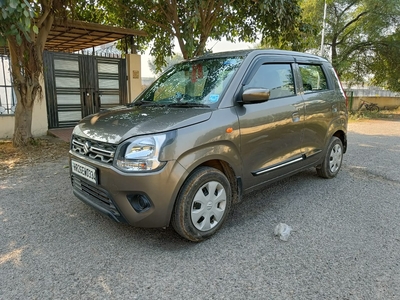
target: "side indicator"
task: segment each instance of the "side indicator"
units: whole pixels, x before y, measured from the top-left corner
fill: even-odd
[[[232,133],[233,132],[233,128],[230,127],[226,129],[226,133]]]

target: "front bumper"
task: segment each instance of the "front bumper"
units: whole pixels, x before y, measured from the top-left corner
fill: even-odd
[[[70,153],[70,161],[72,159],[97,169],[98,184],[91,182],[80,176],[73,173],[71,168],[71,181],[74,195],[85,203],[91,206],[103,214],[118,222],[125,222],[131,225],[139,227],[165,227],[169,225],[171,214],[179,189],[187,175],[186,172],[180,164],[173,161],[167,163],[164,168],[156,172],[140,173],[126,173],[122,172],[110,165],[96,162],[90,159]]]

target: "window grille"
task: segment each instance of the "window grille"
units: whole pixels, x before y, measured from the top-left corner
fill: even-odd
[[[14,115],[15,111],[16,101],[16,97],[14,91],[11,73],[10,58],[6,55],[0,54],[0,116],[5,115]]]

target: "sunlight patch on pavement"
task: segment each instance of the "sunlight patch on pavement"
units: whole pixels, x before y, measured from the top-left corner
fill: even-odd
[[[110,295],[112,293],[111,290],[107,284],[106,281],[103,276],[99,276],[98,280],[103,289],[106,293]]]
[[[22,265],[21,260],[21,256],[23,251],[25,247],[21,247],[21,248],[13,250],[5,254],[1,255],[0,256],[0,265],[1,265],[7,262],[11,262],[18,266]]]

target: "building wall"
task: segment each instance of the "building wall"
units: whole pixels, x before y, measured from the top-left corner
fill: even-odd
[[[361,96],[363,97],[353,97],[353,99],[351,107],[348,107],[352,110],[357,110],[361,107],[362,101],[365,101],[371,103],[376,103],[379,107],[381,109],[387,108],[388,109],[395,109],[399,107],[400,107],[400,97],[378,97],[374,96],[370,97],[366,96]],[[348,95],[349,97],[349,106],[351,101],[350,99],[350,95]]]
[[[43,88],[43,97],[41,102],[35,102],[33,109],[33,118],[31,132],[34,137],[42,136],[47,134],[48,126],[47,112],[45,99],[45,92]],[[7,115],[3,116],[0,116],[0,139],[11,139],[13,136],[15,124],[15,119],[14,115]],[[44,85],[43,77],[41,81],[42,87]]]
[[[0,139],[8,139],[12,138],[13,135],[15,118],[14,115],[4,115],[0,116]]]

